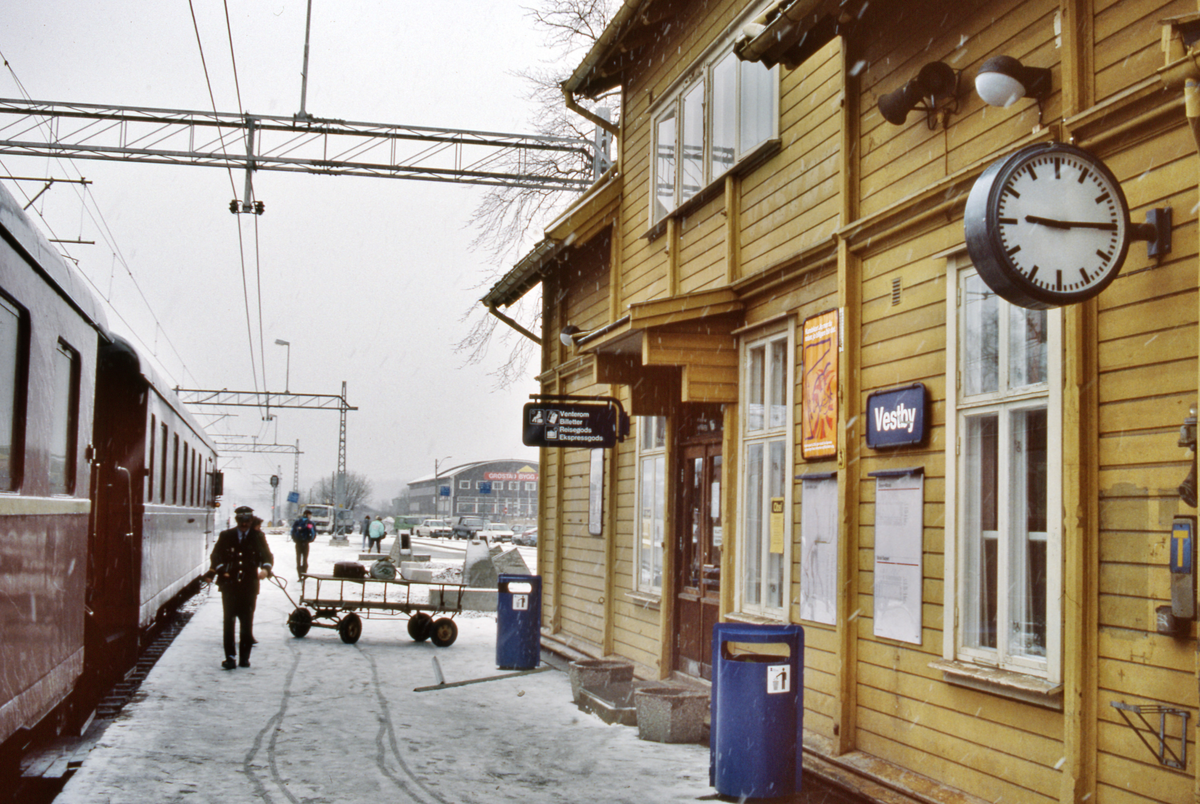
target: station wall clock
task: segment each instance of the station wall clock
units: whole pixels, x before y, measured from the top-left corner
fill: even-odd
[[[1081,149],[1060,142],[1034,144],[990,165],[976,181],[968,197],[964,217],[965,237],[970,257],[986,284],[1005,300],[1024,308],[1043,309],[1079,303],[1100,293],[1115,279],[1125,260],[1132,237],[1127,203],[1118,181],[1100,159]]]

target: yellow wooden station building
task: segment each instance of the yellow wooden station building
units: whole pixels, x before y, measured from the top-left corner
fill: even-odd
[[[625,657],[643,678],[710,679],[714,622],[793,623],[804,626],[804,743],[810,766],[927,802],[1092,802],[1099,804],[1200,801],[1196,747],[1198,676],[1193,552],[1196,510],[1191,442],[1200,387],[1197,228],[1200,122],[1200,14],[1196,2],[1149,0],[767,0],[627,0],[564,86],[568,103],[619,90],[615,165],[546,231],[546,239],[494,286],[483,302],[498,313],[541,284],[543,394],[614,397],[633,415],[632,435],[611,449],[543,448],[539,508],[544,640],[595,658]]]

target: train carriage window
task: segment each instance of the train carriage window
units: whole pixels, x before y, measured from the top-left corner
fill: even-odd
[[[185,440],[182,447],[182,463],[180,485],[181,493],[179,502],[184,505],[187,505],[189,471],[189,445]]]
[[[172,486],[171,500],[172,504],[178,504],[179,498],[179,468],[180,446],[179,435],[176,433],[173,440],[173,455],[172,478],[171,488]]]
[[[53,358],[51,439],[49,452],[50,464],[50,487],[52,493],[69,494],[74,491],[76,475],[76,455],[78,420],[78,404],[80,363],[78,353],[61,341]]]
[[[161,463],[160,486],[160,503],[166,503],[168,462],[168,427],[166,423],[161,424]]]
[[[28,386],[22,379],[25,363],[23,329],[24,316],[21,310],[0,297],[0,490],[7,491],[19,488],[23,453],[24,411],[24,389]]]
[[[155,444],[157,424],[155,415],[151,413],[151,421],[149,431],[150,442],[148,452],[147,485],[146,502],[153,502],[155,458]]]

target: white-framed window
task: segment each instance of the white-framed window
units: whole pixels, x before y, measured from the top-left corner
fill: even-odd
[[[468,480],[459,480],[459,488],[465,490],[469,490],[471,487],[471,482]]]
[[[1062,328],[1060,311],[1027,310],[1003,301],[982,281],[965,257],[950,262],[947,331],[956,335],[947,345],[948,377],[955,376],[947,418],[947,512],[946,577],[947,612],[955,612],[955,627],[946,629],[945,657],[966,663],[1036,676],[1055,683],[1061,679],[1061,616],[1062,460]]]
[[[734,36],[741,31],[741,24],[735,24],[729,37],[718,42],[653,108],[651,177],[652,225],[657,223],[686,201],[723,176],[765,143],[778,137],[778,106],[779,88],[778,69],[765,67],[761,62],[742,62],[732,51]]]
[[[737,606],[741,612],[774,617],[785,617],[788,599],[788,569],[791,563],[791,531],[793,428],[792,416],[794,349],[794,326],[786,330],[743,343],[741,358],[741,408],[743,412],[740,437],[741,463],[740,492],[743,539],[739,539]]]
[[[638,509],[634,588],[638,592],[661,596],[663,587],[663,566],[665,535],[666,477],[667,468],[666,451],[666,435],[667,421],[665,417],[639,417],[637,426],[638,436]]]

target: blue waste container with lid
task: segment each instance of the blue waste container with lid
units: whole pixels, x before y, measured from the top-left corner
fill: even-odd
[[[791,795],[801,791],[802,752],[804,637],[799,625],[759,625],[736,623],[719,623],[714,626],[712,656],[713,663],[710,741],[710,783],[721,795],[742,798],[767,798]]]
[[[500,574],[498,581],[496,662],[499,669],[535,669],[540,662],[541,577],[536,575]]]

